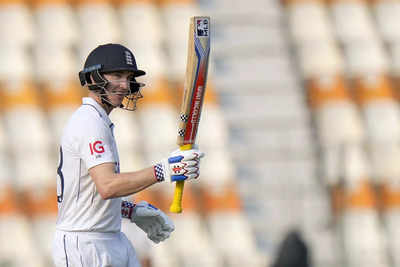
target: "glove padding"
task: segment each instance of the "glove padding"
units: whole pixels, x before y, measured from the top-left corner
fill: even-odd
[[[195,179],[199,177],[200,160],[205,154],[197,149],[199,148],[195,148],[188,150],[182,150],[178,149],[172,152],[168,159],[164,159],[161,163],[163,166],[164,176],[166,180],[170,180],[171,182],[182,181],[186,180]]]
[[[131,217],[131,221],[144,231],[149,239],[156,243],[163,241],[169,237],[171,233],[175,228],[173,223],[166,214],[159,209],[153,206],[145,201],[141,201],[135,205]]]

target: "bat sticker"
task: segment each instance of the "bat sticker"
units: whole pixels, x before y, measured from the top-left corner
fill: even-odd
[[[206,18],[198,18],[196,22],[196,37],[208,37],[209,35],[209,20]]]

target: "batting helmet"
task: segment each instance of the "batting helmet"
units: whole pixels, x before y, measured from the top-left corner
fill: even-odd
[[[107,100],[105,97],[105,91],[109,81],[104,78],[103,74],[106,73],[118,71],[129,71],[133,73],[131,80],[129,81],[131,94],[140,94],[139,90],[144,84],[136,82],[135,77],[141,76],[147,74],[142,70],[138,69],[134,55],[129,49],[122,45],[118,44],[113,44],[109,44],[101,45],[90,52],[85,62],[83,70],[79,72],[79,78],[82,86],[88,85],[89,90],[95,91],[101,95],[103,100]]]

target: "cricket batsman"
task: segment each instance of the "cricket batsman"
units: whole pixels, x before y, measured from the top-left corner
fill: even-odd
[[[83,70],[78,73],[81,85],[88,88],[88,97],[83,98],[82,104],[72,115],[65,127],[60,142],[57,188],[58,215],[53,246],[53,259],[56,267],[86,266],[91,267],[136,267],[140,265],[133,246],[121,231],[121,219],[126,218],[143,230],[153,242],[158,243],[168,238],[174,229],[174,225],[170,218],[159,209],[144,201],[137,203],[122,201],[121,197],[127,196],[145,189],[153,184],[165,181],[175,182],[196,179],[199,175],[200,159],[205,155],[196,148],[184,151],[176,150],[167,158],[161,160],[156,165],[130,172],[120,173],[118,150],[113,132],[114,126],[109,117],[110,112],[117,107],[132,111],[136,109],[136,102],[142,97],[140,89],[145,85],[136,81],[137,77],[145,75],[144,71],[137,68],[135,57],[129,49],[119,44],[106,44],[99,46],[90,52],[85,62]]]

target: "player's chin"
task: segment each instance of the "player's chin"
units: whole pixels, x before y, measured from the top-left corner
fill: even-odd
[[[113,105],[118,107],[119,106],[123,103],[124,96],[123,98],[123,96],[119,97],[119,96],[115,98],[111,101]]]

